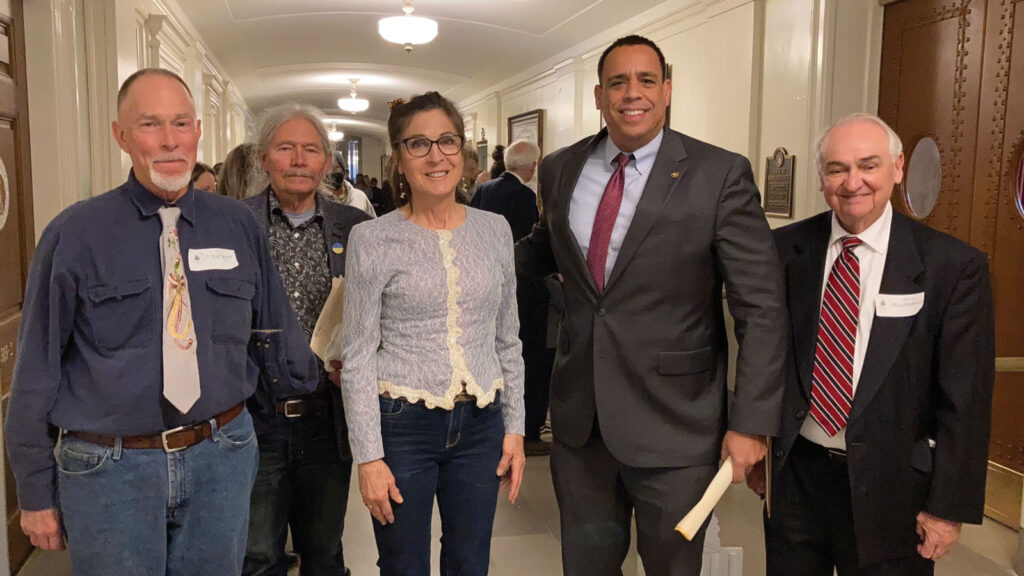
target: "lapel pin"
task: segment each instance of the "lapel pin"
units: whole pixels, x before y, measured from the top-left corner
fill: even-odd
[[[344,250],[344,249],[341,243],[335,243],[332,245],[332,249],[333,253],[338,254],[342,254]]]
[[[675,179],[679,177],[679,172],[672,172],[669,176],[673,179]]]

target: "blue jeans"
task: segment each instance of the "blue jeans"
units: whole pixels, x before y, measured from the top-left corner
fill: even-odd
[[[342,461],[338,450],[333,418],[328,407],[325,413],[289,419],[280,414],[259,435],[260,462],[258,475],[251,494],[249,535],[243,572],[244,576],[286,576],[289,562],[285,554],[287,530],[290,525],[295,550],[301,558],[300,570],[301,576],[341,576],[346,572],[341,541],[347,504],[352,464],[351,460]]]
[[[257,446],[251,418],[245,409],[235,419],[213,433],[212,437],[184,450],[172,453],[157,449],[122,449],[119,439],[114,447],[91,443],[78,438],[62,436],[55,449],[58,474],[58,493],[63,522],[66,530],[73,572],[76,576],[143,575],[220,576],[240,573],[245,548],[249,495],[257,468]]]
[[[504,430],[499,396],[493,404],[480,409],[472,402],[458,402],[452,411],[426,408],[423,402],[412,404],[402,399],[380,398],[381,424],[386,463],[395,477],[397,486],[403,498],[403,504],[393,504],[395,523],[385,526],[373,521],[379,557],[378,564],[382,576],[426,576],[430,574],[430,530],[433,501],[437,498],[442,525],[440,571],[443,576],[474,576],[487,574],[492,530],[500,478],[495,474],[501,455]]]

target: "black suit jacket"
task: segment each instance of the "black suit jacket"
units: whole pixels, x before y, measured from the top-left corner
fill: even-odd
[[[517,241],[528,235],[539,217],[535,194],[532,189],[520,182],[516,175],[505,171],[500,177],[481,184],[478,188],[471,202],[471,206],[487,211],[502,215],[508,222],[512,231],[513,241]]]
[[[352,226],[370,219],[366,212],[330,199],[318,193],[317,201],[324,218],[323,227],[325,244],[324,248],[332,277],[343,276],[345,268],[345,258],[348,245],[348,236]],[[247,404],[253,416],[258,431],[263,429],[276,413],[276,399],[271,393],[261,374],[256,392]],[[343,459],[351,459],[347,428],[340,391],[332,385],[329,390],[331,398],[339,453]],[[270,187],[262,192],[241,200],[248,207],[253,211],[265,234],[268,232],[270,220],[270,203],[269,199]],[[338,242],[342,247],[341,252],[331,249]]]
[[[880,290],[880,294],[925,294],[922,309],[909,317],[875,317],[850,414],[846,436],[855,533],[860,561],[864,564],[916,554],[916,515],[923,510],[946,520],[979,523],[982,519],[994,367],[993,309],[986,256],[973,247],[894,212]],[[808,410],[827,243],[831,232],[831,211],[774,231],[786,278],[786,295],[793,328],[786,358],[786,386],[781,430],[773,445],[773,511],[788,505],[778,499],[780,475]]]
[[[579,448],[590,438],[596,414],[605,445],[620,462],[637,467],[691,466],[718,463],[722,434],[726,428],[750,434],[775,434],[779,420],[786,327],[780,267],[747,159],[670,130],[664,131],[663,141],[603,294],[598,293],[568,219],[571,197],[588,154],[607,136],[604,131],[544,158],[539,171],[544,210],[534,231],[516,245],[517,272],[527,280],[560,271],[563,276],[565,305],[551,387],[552,428],[557,441]],[[728,351],[722,296],[724,283],[739,345],[734,402],[727,415],[726,390]]]

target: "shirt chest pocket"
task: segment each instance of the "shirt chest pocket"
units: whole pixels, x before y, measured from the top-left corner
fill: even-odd
[[[257,289],[254,283],[243,279],[227,277],[213,277],[206,280],[206,285],[212,296],[212,307],[213,315],[211,329],[211,338],[215,343],[247,345],[250,339],[252,324],[252,300]]]
[[[146,346],[155,337],[157,321],[160,315],[156,299],[156,291],[151,289],[150,279],[139,279],[109,284],[94,284],[87,289],[87,303],[88,313],[84,316],[90,325],[92,334],[97,348],[107,351]]]

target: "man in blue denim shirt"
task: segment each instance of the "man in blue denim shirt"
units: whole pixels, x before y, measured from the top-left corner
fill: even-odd
[[[118,95],[118,120],[113,125],[113,135],[134,165],[126,183],[110,192],[76,204],[59,214],[43,233],[31,264],[6,428],[10,461],[17,484],[22,527],[40,549],[58,549],[64,546],[63,523],[75,574],[239,574],[244,553],[250,491],[257,467],[257,446],[244,400],[253,393],[260,370],[281,397],[311,392],[317,383],[317,366],[289,306],[258,224],[247,209],[236,201],[192,189],[189,183],[201,131],[191,94],[181,78],[166,70],[144,69],[126,79]],[[200,387],[199,398],[184,414],[163,397],[163,278],[158,210],[171,204],[181,210],[176,224],[194,325]]]

